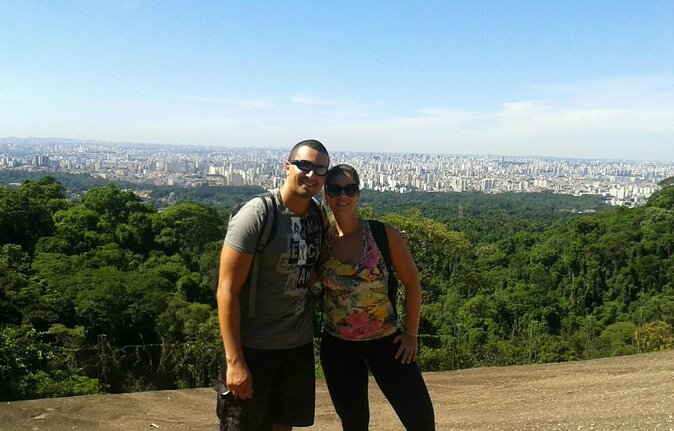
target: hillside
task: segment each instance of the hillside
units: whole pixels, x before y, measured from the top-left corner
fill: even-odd
[[[471,369],[448,372],[426,373],[425,377],[435,404],[438,430],[640,430],[674,430],[674,350],[654,353],[567,363]],[[10,402],[0,405],[0,429],[11,431],[28,430],[37,431],[92,430],[109,431],[124,430],[216,431],[217,427],[214,412],[214,393],[210,388],[111,395],[90,396]],[[402,431],[394,414],[374,385],[371,394],[372,430]],[[340,430],[324,384],[320,381],[317,391],[316,425],[306,430],[321,431]]]
[[[62,396],[200,387],[209,386],[223,352],[214,294],[217,285],[220,254],[227,226],[227,211],[191,201],[180,201],[159,210],[131,191],[111,185],[90,188],[76,200],[68,199],[64,187],[50,176],[0,189],[0,402]],[[533,363],[565,362],[674,348],[674,184],[655,192],[647,207],[578,213],[551,195],[542,200],[495,197],[491,204],[481,200],[472,205],[441,194],[415,204],[424,209],[439,207],[432,219],[419,208],[411,207],[402,212],[382,213],[380,219],[405,232],[406,242],[418,269],[423,292],[420,325],[419,365],[427,372]],[[320,288],[312,290],[316,336],[320,336]],[[376,217],[377,206],[362,209],[364,217]]]

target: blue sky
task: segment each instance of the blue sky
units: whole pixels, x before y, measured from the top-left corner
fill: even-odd
[[[304,138],[318,138],[332,151],[419,152],[655,160],[674,160],[674,1],[664,1],[257,1],[227,1],[1,0],[0,5],[0,137],[56,137],[134,142],[259,147],[287,147]]]

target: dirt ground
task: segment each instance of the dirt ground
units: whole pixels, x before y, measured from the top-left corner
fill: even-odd
[[[424,374],[435,406],[438,430],[640,430],[674,430],[674,350],[656,353],[569,363],[475,369]],[[113,395],[102,395],[9,402],[0,404],[0,430],[60,431],[65,430],[100,430],[217,431],[217,423],[214,411],[215,391],[206,388],[200,389],[150,392]],[[404,430],[376,386],[371,384],[371,429],[392,431]],[[321,431],[337,431],[341,428],[332,407],[323,381],[317,387],[316,424],[306,430]]]

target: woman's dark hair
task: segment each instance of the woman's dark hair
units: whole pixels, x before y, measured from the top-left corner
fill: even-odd
[[[360,182],[358,174],[355,168],[347,164],[339,164],[332,167],[328,172],[326,176],[325,183],[326,186],[331,184],[335,177],[343,174],[352,178],[356,185],[360,186]]]

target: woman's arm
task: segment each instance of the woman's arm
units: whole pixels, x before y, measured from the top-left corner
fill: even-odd
[[[405,325],[404,332],[395,338],[394,342],[400,342],[400,346],[396,354],[396,359],[400,358],[402,363],[409,363],[416,360],[418,344],[418,336],[421,301],[421,286],[418,271],[415,263],[400,232],[390,225],[386,224],[386,231],[389,244],[392,266],[405,289]]]

